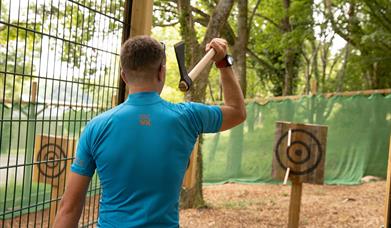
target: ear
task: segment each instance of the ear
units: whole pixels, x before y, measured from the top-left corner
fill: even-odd
[[[124,84],[128,84],[125,73],[122,68],[121,71],[121,76],[122,80],[126,83]]]
[[[167,65],[164,64],[160,65],[158,76],[158,81],[160,82],[165,80],[166,66]]]

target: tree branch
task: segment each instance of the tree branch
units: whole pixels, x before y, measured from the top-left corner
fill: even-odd
[[[209,22],[207,28],[202,44],[202,46],[205,46],[207,42],[209,42],[212,38],[217,37],[220,33],[225,23],[221,22],[226,22],[232,9],[234,2],[234,0],[220,0],[218,4],[213,12]]]
[[[178,5],[179,18],[179,22],[181,25],[181,35],[186,39],[188,39],[184,42],[190,45],[188,46],[194,48],[199,48],[199,44],[197,40],[197,37],[196,32],[194,28],[194,23],[191,11],[191,7],[190,0],[178,0],[177,7]],[[189,62],[191,60],[187,60],[189,64]]]
[[[273,72],[277,72],[278,70],[270,63],[258,56],[257,55],[257,54],[253,52],[253,51],[248,48],[246,48],[246,52],[255,60],[260,64],[264,66]]]
[[[257,9],[258,9],[259,6],[261,2],[261,0],[257,0],[257,1],[253,9],[250,18],[249,16],[248,26],[250,31],[252,27],[252,25],[251,27],[253,19]]]
[[[270,18],[266,16],[259,14],[261,13],[256,13],[255,15],[269,22],[280,30],[281,30],[283,29],[279,26],[281,25],[279,25]]]
[[[177,25],[179,22],[180,21],[175,21],[171,23],[154,23],[153,26],[162,27],[169,27]]]
[[[205,18],[209,18],[210,16],[206,13],[199,9],[195,7],[191,6],[191,10],[196,13]]]
[[[232,28],[227,21],[222,29],[221,34],[227,41],[230,46],[234,46],[236,38],[235,32],[234,32]],[[192,7],[193,12],[196,12],[201,17],[197,17],[193,20],[197,23],[206,27],[207,27],[210,20],[210,16],[198,8]]]

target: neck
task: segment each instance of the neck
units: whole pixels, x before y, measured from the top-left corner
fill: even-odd
[[[157,92],[159,93],[158,89],[154,86],[149,85],[147,86],[143,86],[129,85],[129,94],[132,94],[142,92]]]

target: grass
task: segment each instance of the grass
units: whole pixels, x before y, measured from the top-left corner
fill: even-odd
[[[30,213],[37,211],[43,210],[50,207],[51,200],[53,200],[51,194],[52,188],[50,184],[38,183],[32,183],[31,192],[23,193],[23,199],[22,196],[22,183],[17,183],[15,186],[15,182],[9,182],[6,190],[4,185],[0,187],[0,215],[6,213],[5,218],[6,219],[19,216],[23,214]],[[87,196],[95,195],[97,192],[99,195],[99,190],[93,190],[100,187],[100,183],[99,179],[96,174],[92,179],[89,189],[90,191],[87,192]],[[27,208],[22,210],[21,208]],[[7,213],[9,212],[14,212],[12,213]]]
[[[26,213],[44,209],[50,206],[50,202],[44,203],[46,201],[50,201],[51,197],[51,186],[47,184],[32,183],[31,192],[23,193],[23,199],[22,196],[22,185],[20,184],[14,185],[16,183],[10,182],[7,187],[7,193],[4,185],[0,187],[0,214],[15,211],[6,215],[5,214],[5,218],[9,218],[21,215]],[[19,210],[22,208],[26,208],[27,209]]]

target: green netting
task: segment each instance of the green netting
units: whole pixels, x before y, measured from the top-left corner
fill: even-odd
[[[275,121],[282,121],[328,125],[328,137],[326,157],[325,180],[326,184],[358,184],[363,176],[369,175],[386,177],[389,139],[391,131],[391,95],[385,96],[379,95],[350,97],[336,96],[329,99],[322,96],[310,97],[304,97],[296,101],[289,100],[270,102],[264,105],[252,102],[247,105],[247,119],[245,123],[229,131],[211,135],[205,135],[203,145],[203,175],[205,183],[234,182],[263,183],[272,183],[271,172],[273,149],[275,138]]]

